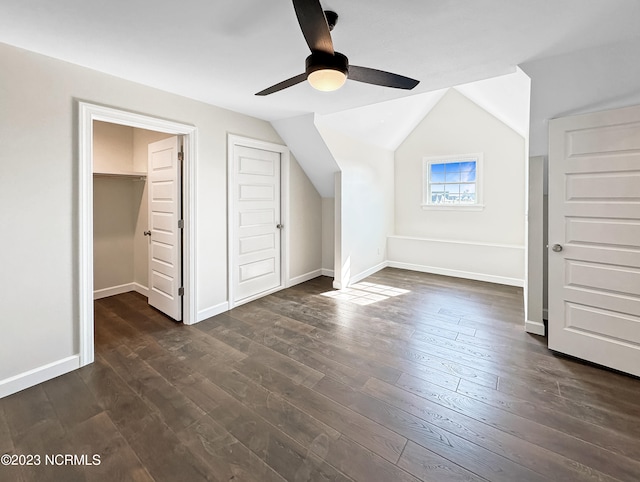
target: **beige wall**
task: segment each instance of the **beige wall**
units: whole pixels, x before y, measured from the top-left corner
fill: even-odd
[[[526,166],[524,138],[454,89],[450,89],[447,93],[395,152],[395,235],[389,239],[389,261],[402,263],[404,267],[424,268],[435,272],[510,284],[523,283],[524,273]],[[431,210],[422,208],[423,157],[454,155],[483,152],[483,175],[484,207],[482,211]]]
[[[227,268],[226,137],[229,132],[277,143],[283,142],[268,122],[137,84],[0,43],[0,63],[7,67],[2,74],[0,94],[0,139],[11,139],[12,149],[0,152],[0,219],[3,226],[11,226],[11,236],[3,235],[0,262],[4,274],[0,281],[2,297],[3,320],[13,320],[4,324],[0,345],[0,381],[74,356],[79,352],[78,243],[78,100],[91,102],[193,125],[198,128],[197,205],[197,272],[196,289],[199,313],[227,302]],[[291,246],[292,252],[303,247]],[[300,268],[292,265],[293,273]]]
[[[290,277],[295,282],[297,278],[303,278],[312,273],[316,274],[322,265],[322,204],[321,197],[304,172],[292,154],[290,165],[290,196],[292,201],[290,205],[290,241],[292,248],[290,252]]]
[[[148,210],[147,183],[137,178],[96,177],[94,181],[94,291],[106,290],[110,288],[136,283],[142,288],[148,288],[148,248],[149,238],[143,234],[148,228]],[[93,136],[94,172],[147,172],[148,144],[170,137],[168,134],[109,123],[95,121]]]
[[[134,278],[134,235],[136,224],[133,206],[135,202],[134,183],[131,179],[115,178],[99,178],[94,178],[94,290],[98,291],[118,286],[132,283]]]
[[[94,121],[93,126],[93,168],[94,172],[123,172],[134,171],[133,164],[133,128],[125,126],[104,122]]]

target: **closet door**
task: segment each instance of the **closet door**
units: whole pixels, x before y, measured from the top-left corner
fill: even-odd
[[[181,165],[181,138],[176,136],[150,144],[148,148],[148,192],[150,233],[149,256],[149,304],[177,321],[182,321],[182,238]]]
[[[283,227],[281,223],[281,154],[278,152],[243,146],[234,146],[232,181],[230,186],[232,199],[231,213],[233,238],[232,242],[231,275],[232,301],[235,306],[282,287],[281,264],[281,235]]]

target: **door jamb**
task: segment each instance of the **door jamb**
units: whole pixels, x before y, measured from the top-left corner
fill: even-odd
[[[290,235],[290,223],[289,202],[290,194],[289,190],[290,168],[290,151],[286,146],[232,134],[228,134],[227,185],[227,192],[228,202],[227,206],[228,240],[227,246],[228,262],[228,301],[229,309],[288,287],[290,283],[290,262],[289,257]],[[284,225],[281,238],[281,282],[279,286],[273,289],[245,299],[238,303],[234,300],[233,284],[234,278],[233,260],[232,256],[233,252],[232,248],[235,231],[233,224],[234,200],[232,194],[232,188],[236,179],[234,168],[234,155],[236,146],[246,147],[281,153],[281,171],[280,176],[281,204],[280,223]]]
[[[184,221],[183,240],[183,284],[184,288],[183,311],[183,324],[197,323],[196,297],[196,208],[197,127],[144,115],[79,101],[79,172],[78,176],[79,218],[78,268],[79,272],[79,342],[80,367],[94,362],[93,257],[93,120],[101,121],[176,135],[184,135],[184,157],[182,185],[183,217]]]

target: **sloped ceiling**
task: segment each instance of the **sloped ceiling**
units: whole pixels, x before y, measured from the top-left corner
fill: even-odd
[[[370,105],[331,114],[316,116],[316,123],[327,126],[357,140],[393,151],[397,148],[440,100],[449,89],[441,89],[436,91]],[[518,68],[513,73],[454,87],[464,95],[524,137],[528,137],[530,78]]]
[[[334,197],[334,173],[340,170],[338,165],[317,128],[315,124],[314,114],[307,114],[271,122],[273,126],[289,148],[309,178],[321,197]]]

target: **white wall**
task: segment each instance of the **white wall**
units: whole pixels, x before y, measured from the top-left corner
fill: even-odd
[[[545,156],[544,197],[543,244],[547,245],[547,207],[548,165],[548,123],[550,119],[572,115],[640,104],[640,62],[634,61],[640,48],[640,37],[630,40],[557,56],[526,62],[519,67],[531,78],[531,103],[530,152],[531,156]],[[545,248],[541,261],[544,268],[543,307],[546,319],[547,297],[547,251]]]
[[[334,276],[334,268],[335,222],[335,198],[322,198],[322,271],[325,276]]]
[[[544,283],[543,256],[545,249],[543,222],[544,222],[544,210],[543,187],[544,157],[537,156],[530,159],[529,164],[529,198],[528,221],[529,225],[528,234],[528,289],[527,296],[528,300],[527,307],[527,330],[542,335],[546,334],[543,323],[543,287]]]
[[[640,104],[640,62],[636,61],[640,47],[640,37],[628,41],[584,50],[563,55],[527,62],[521,65],[522,70],[531,78],[531,105],[530,150],[531,156],[548,155],[548,120],[554,118]]]
[[[526,180],[525,139],[513,130],[452,88],[395,152],[395,235],[389,238],[389,262],[395,266],[508,284],[523,285],[525,272],[525,184]],[[424,157],[454,155],[483,152],[483,174],[484,210],[477,211],[426,210],[422,208],[422,162]]]
[[[78,246],[78,100],[101,104],[194,125],[198,128],[197,229],[197,308],[200,313],[227,302],[226,189],[226,137],[229,132],[277,143],[283,143],[270,124],[264,121],[147,87],[0,43],[0,63],[9,68],[3,69],[0,93],[0,137],[13,147],[0,152],[0,219],[3,226],[11,226],[10,233],[2,236],[0,254],[3,276],[0,281],[4,325],[0,339],[0,387],[23,376],[31,377],[45,365],[62,363],[66,368],[79,351]]]
[[[393,232],[393,201],[394,183],[393,152],[388,150],[361,142],[337,132],[323,124],[318,125],[318,129],[341,170],[340,193],[336,192],[336,205],[340,210],[340,216],[336,215],[336,222],[341,223],[341,230],[335,232],[340,237],[341,249],[335,251],[336,286],[344,287],[365,277],[383,267],[386,260],[386,237]],[[340,272],[342,279],[337,279]]]

